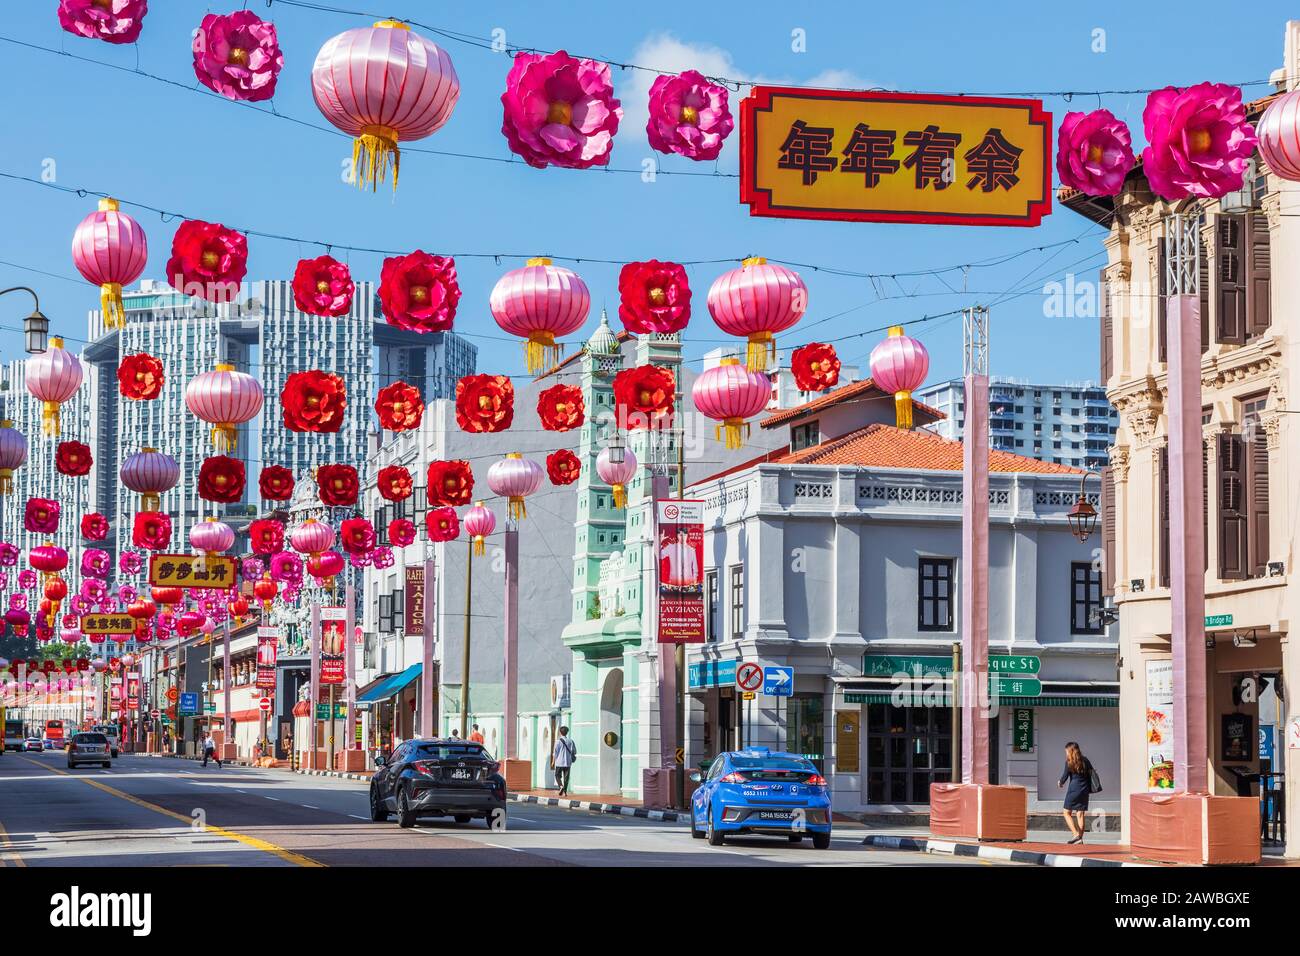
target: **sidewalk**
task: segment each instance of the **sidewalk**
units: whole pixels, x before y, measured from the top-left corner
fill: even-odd
[[[617,795],[583,794],[579,800],[576,796],[558,797],[556,790],[531,790],[511,791],[507,796],[511,801],[599,813],[605,813],[668,822],[687,822],[689,816],[685,811],[648,809],[639,802]]]

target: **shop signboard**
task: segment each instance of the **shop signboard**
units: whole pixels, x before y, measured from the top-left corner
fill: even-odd
[[[656,553],[658,564],[658,642],[676,644],[703,643],[705,622],[703,572],[704,563],[703,500],[664,499],[656,502],[657,512]]]
[[[721,660],[719,661],[704,661],[692,663],[688,666],[688,686],[690,690],[699,690],[724,686],[735,686],[736,668],[739,662],[735,660]]]
[[[228,589],[236,582],[236,561],[233,557],[221,555],[205,555],[156,553],[150,556],[149,573],[149,584],[156,587],[205,588]]]
[[[316,706],[316,719],[320,721],[325,721],[330,720],[330,709],[328,703],[318,703]],[[346,703],[342,702],[336,702],[335,707],[335,719],[346,719]]]
[[[424,579],[424,566],[420,564],[406,566],[405,570],[404,587],[405,587],[404,608],[405,619],[404,627],[406,635],[415,635],[423,633],[425,588]]]
[[[90,613],[82,616],[80,622],[81,631],[85,634],[108,635],[108,634],[125,635],[133,634],[136,626],[135,620],[127,614]]]
[[[843,710],[835,713],[836,755],[836,771],[844,773],[857,773],[860,769],[860,736],[861,712],[857,710]]]
[[[1146,720],[1145,725],[1147,756],[1147,792],[1168,792],[1174,789],[1174,750],[1177,728],[1174,723],[1173,702],[1173,661],[1168,659],[1146,661]]]
[[[1033,708],[1014,708],[1012,725],[1013,737],[1013,750],[1017,753],[1034,753],[1034,713]]]

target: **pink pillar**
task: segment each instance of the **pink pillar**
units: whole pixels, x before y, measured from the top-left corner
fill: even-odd
[[[316,738],[317,725],[316,720],[316,705],[319,698],[319,664],[321,613],[319,601],[313,600],[310,606],[310,695],[308,719],[309,737],[307,744],[309,755],[308,769],[316,769],[316,753],[317,749]]]
[[[519,548],[518,531],[516,527],[508,526],[504,533],[505,564],[503,621],[504,627],[504,759],[517,759],[518,638],[519,590]]]
[[[223,626],[223,744],[233,743],[232,736],[231,699],[231,677],[230,634],[230,622],[228,617]]]
[[[434,614],[434,561],[426,558],[423,564],[422,605],[422,668],[419,682],[420,694],[419,708],[422,737],[430,738],[435,736],[434,692],[436,683],[433,677],[433,657],[436,622]]]
[[[962,782],[968,784],[989,784],[989,731],[985,704],[987,700],[989,480],[988,469],[988,378],[986,374],[967,374],[964,380],[965,417],[963,451],[963,499],[962,558],[959,570],[961,597],[962,665],[968,679],[963,680],[961,702],[961,752]],[[954,675],[954,680],[963,679],[962,675]]]
[[[1174,789],[1191,793],[1208,793],[1207,706],[1206,652],[1204,638],[1204,553],[1202,453],[1202,400],[1199,295],[1175,295],[1168,299],[1168,459],[1170,526],[1171,640],[1174,685]]]
[[[354,725],[355,720],[356,674],[354,629],[355,625],[355,586],[349,583],[345,588],[345,633],[344,637],[345,657],[345,701],[346,705],[345,740],[340,750],[359,749],[360,745],[356,741]]]
[[[678,679],[674,644],[658,642],[660,749],[660,765],[665,771],[676,766],[678,711]],[[648,577],[643,574],[647,589],[643,596],[643,606],[654,609],[646,616],[650,627],[645,633],[654,635],[653,639],[657,641],[659,626],[658,614],[659,598],[659,549],[658,500],[669,497],[670,492],[668,478],[662,475],[655,475],[652,480],[653,493],[650,512],[652,532],[645,553],[650,571]],[[669,795],[670,802],[675,798]]]

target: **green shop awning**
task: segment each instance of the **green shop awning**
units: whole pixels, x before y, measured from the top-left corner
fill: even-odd
[[[356,703],[360,704],[377,702],[394,696],[402,691],[413,681],[420,676],[422,665],[417,663],[399,673],[380,680],[363,691],[357,698]]]
[[[1036,698],[1028,697],[1004,697],[999,699],[999,705],[1006,707],[1085,707],[1117,708],[1119,703],[1118,696],[1100,695],[1044,695]],[[893,694],[884,692],[871,692],[861,693],[845,692],[844,699],[846,704],[893,704]],[[944,706],[951,706],[951,702],[945,695]]]

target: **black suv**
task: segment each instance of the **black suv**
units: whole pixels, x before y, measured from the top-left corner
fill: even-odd
[[[498,765],[481,745],[458,738],[413,739],[402,744],[386,759],[378,758],[378,768],[372,778],[369,795],[371,819],[376,822],[386,821],[391,813],[396,813],[400,827],[413,827],[419,816],[450,816],[459,824],[480,816],[493,829],[504,829],[506,821],[506,792],[504,779],[498,772]]]

